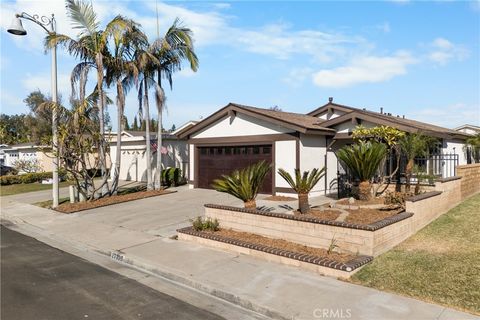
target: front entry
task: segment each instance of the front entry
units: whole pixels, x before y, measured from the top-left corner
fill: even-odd
[[[273,153],[272,144],[266,145],[250,145],[232,146],[198,147],[198,187],[210,189],[214,179],[222,178],[220,176],[229,174],[235,170],[244,168],[260,161],[264,160],[268,163],[272,163]],[[273,190],[273,186],[272,171],[266,177],[260,191],[262,193],[271,194]]]

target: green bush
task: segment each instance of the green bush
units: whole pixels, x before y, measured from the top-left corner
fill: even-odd
[[[182,174],[181,169],[172,167],[170,167],[163,170],[162,171],[162,184],[168,186],[177,186],[181,184],[182,180]]]
[[[219,230],[219,223],[217,219],[212,220],[211,218],[207,218],[206,220],[202,220],[202,217],[198,216],[195,220],[191,220],[193,228],[196,231],[210,231],[214,232]]]
[[[23,184],[39,182],[43,180],[52,178],[52,172],[39,172],[37,173],[29,173],[21,175],[8,175],[0,177],[0,185],[7,185],[25,183]],[[64,180],[67,174],[65,170],[59,170],[59,179]]]

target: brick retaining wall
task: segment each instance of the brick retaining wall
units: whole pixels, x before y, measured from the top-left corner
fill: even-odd
[[[461,198],[464,199],[476,193],[480,192],[480,163],[475,164],[456,166],[457,171],[457,175],[462,177],[462,181],[460,189],[461,191]]]

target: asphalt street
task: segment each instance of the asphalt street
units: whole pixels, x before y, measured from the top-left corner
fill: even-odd
[[[55,320],[84,319],[206,319],[225,319],[208,311],[201,309],[163,293],[154,290],[144,285],[84,260],[49,246],[31,238],[10,230],[2,226],[1,231],[1,320],[40,320],[44,319]]]

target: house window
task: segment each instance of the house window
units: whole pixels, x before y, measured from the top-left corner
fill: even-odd
[[[263,147],[263,154],[271,154],[271,147]]]
[[[232,148],[230,147],[225,147],[225,155],[230,155],[232,152]]]
[[[205,148],[200,148],[200,154],[202,155],[206,155],[207,153],[207,149]]]
[[[218,149],[217,147],[217,155],[222,155],[223,153],[223,148],[219,147]]]
[[[260,152],[260,147],[255,147],[255,146],[252,148],[253,154],[259,154]]]

